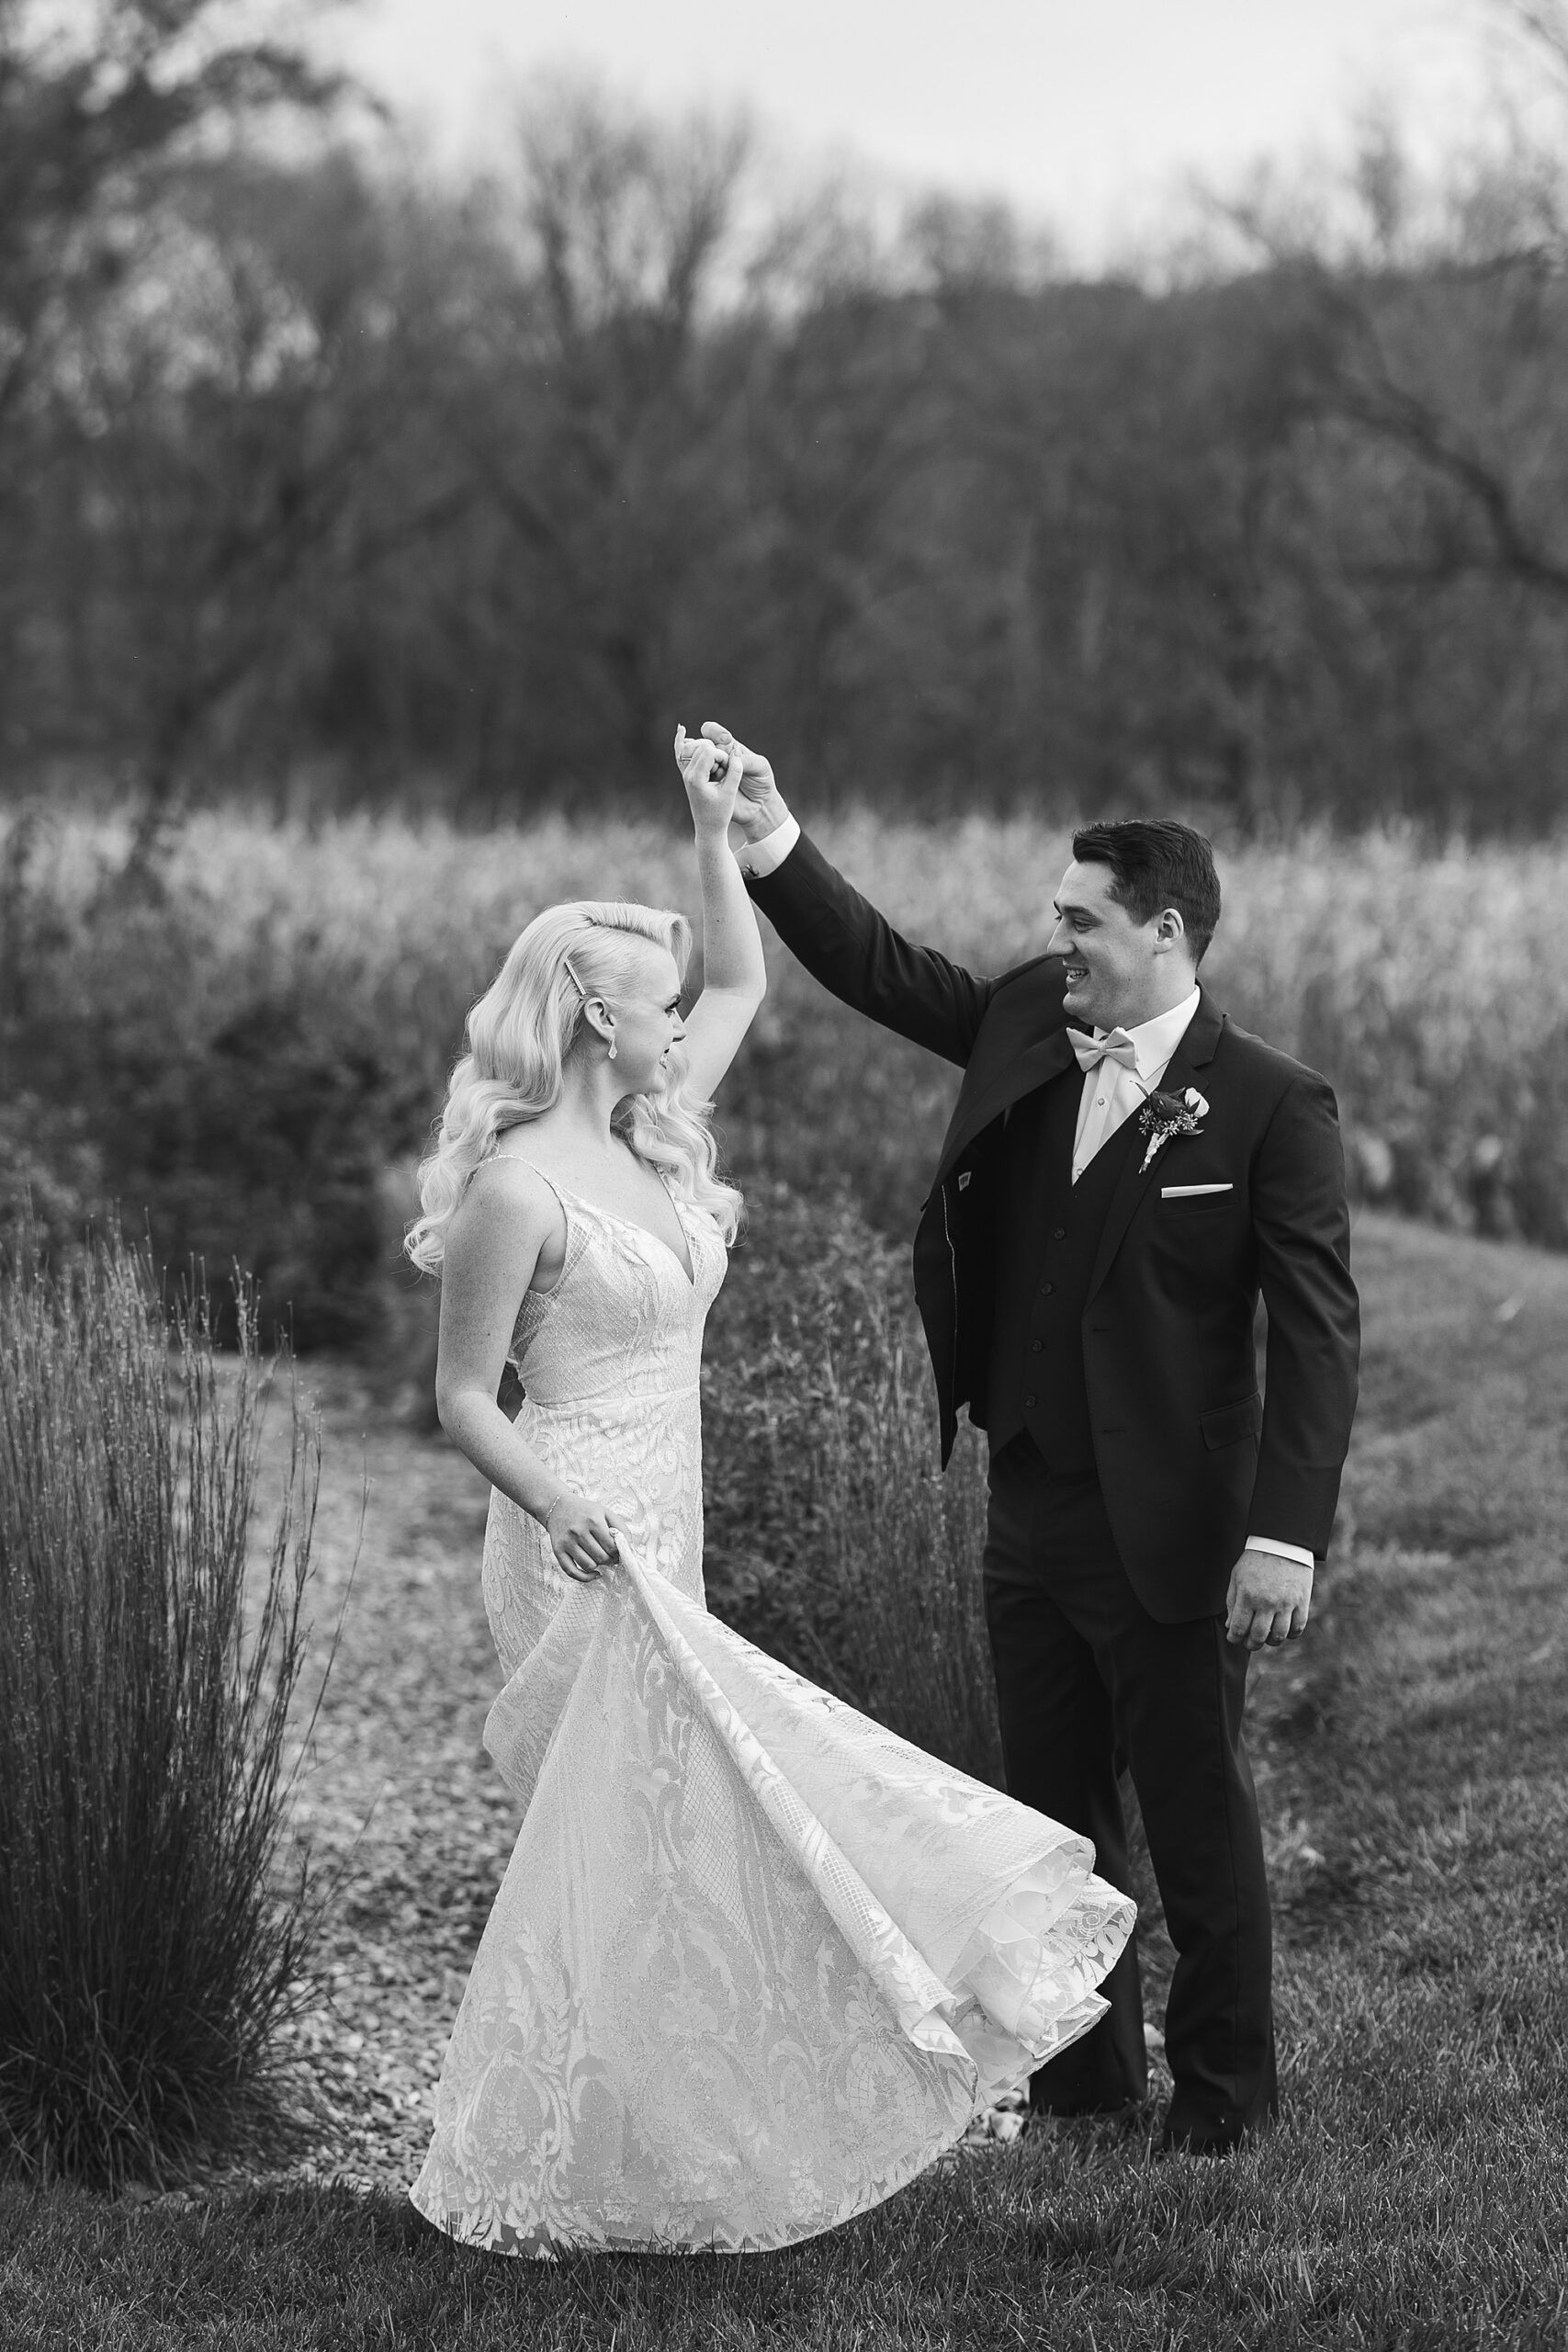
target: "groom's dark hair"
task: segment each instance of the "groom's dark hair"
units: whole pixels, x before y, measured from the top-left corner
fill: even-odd
[[[1197,963],[1201,961],[1221,917],[1221,889],[1210,842],[1201,834],[1175,820],[1134,820],[1089,824],[1075,831],[1071,849],[1077,862],[1107,864],[1115,876],[1111,895],[1140,924],[1148,922],[1166,907],[1179,910]]]

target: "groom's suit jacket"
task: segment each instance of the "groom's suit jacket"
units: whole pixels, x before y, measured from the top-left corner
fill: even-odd
[[[1170,1623],[1223,1611],[1230,1572],[1251,1533],[1326,1553],[1356,1399],[1359,1311],[1348,1268],[1348,1224],[1335,1097],[1324,1079],[1232,1023],[1205,991],[1160,1090],[1198,1089],[1208,1103],[1199,1133],[1168,1141],[1145,1169],[1142,1137],[1124,1138],[1089,1275],[1081,1322],[1083,1379],[1096,1467],[1119,1552],[1139,1598],[1156,1619]],[[1043,956],[989,979],[904,939],[829,864],[804,833],[780,868],[748,886],[790,950],[824,986],[856,1009],[964,1068],[964,1076],[914,1243],[915,1288],[937,1381],[943,1466],[953,1443],[959,1406],[987,1428],[997,1298],[1010,1276],[1002,1193],[1004,1121],[1014,1104],[1058,1079],[1076,1094],[1082,1082],[1066,1033],[1061,960]],[[1268,1309],[1267,1400],[1259,1396],[1253,1327],[1259,1289]],[[1230,1189],[1182,1196],[1173,1188],[1202,1184]],[[1041,1398],[1048,1461],[1051,1398]]]

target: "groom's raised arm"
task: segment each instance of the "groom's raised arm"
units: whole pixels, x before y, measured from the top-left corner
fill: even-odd
[[[856,1010],[960,1066],[966,1064],[995,983],[961,967],[938,951],[908,941],[836,870],[800,828],[778,794],[765,763],[747,757],[766,773],[766,791],[752,794],[739,864],[750,892],[796,959],[828,989]]]

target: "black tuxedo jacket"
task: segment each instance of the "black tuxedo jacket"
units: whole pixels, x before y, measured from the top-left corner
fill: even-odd
[[[1103,1227],[1082,1323],[1084,1366],[1098,1472],[1119,1551],[1139,1597],[1156,1619],[1171,1623],[1223,1610],[1230,1571],[1251,1532],[1326,1553],[1356,1399],[1359,1308],[1348,1269],[1348,1223],[1335,1096],[1324,1079],[1232,1023],[1206,994],[1160,1085],[1176,1094],[1195,1086],[1209,1102],[1198,1134],[1169,1140],[1145,1170],[1141,1148],[1128,1154]],[[1066,1031],[1061,960],[1043,956],[993,979],[975,975],[897,933],[804,835],[778,871],[748,886],[788,947],[818,980],[848,1004],[964,1068],[964,1077],[914,1242],[915,1289],[936,1376],[944,1467],[962,1404],[984,1429],[998,1265],[1001,1138],[1007,1108],[1033,1088],[1077,1069]],[[1253,1327],[1259,1289],[1268,1308],[1267,1402],[1259,1396]],[[1229,1189],[1182,1197],[1166,1189],[1201,1183]]]

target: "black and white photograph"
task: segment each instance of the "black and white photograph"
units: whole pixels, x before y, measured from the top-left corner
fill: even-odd
[[[992,0],[721,6],[716,0],[0,0],[0,2352],[1568,2352],[1568,0]]]

